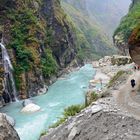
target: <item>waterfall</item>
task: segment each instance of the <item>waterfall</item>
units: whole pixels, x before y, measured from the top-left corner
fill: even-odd
[[[17,94],[16,90],[15,83],[13,75],[13,67],[9,56],[7,51],[5,47],[1,42],[0,45],[2,53],[2,59],[5,73],[4,76],[4,91],[9,95],[10,101],[18,101],[17,97],[16,93]]]

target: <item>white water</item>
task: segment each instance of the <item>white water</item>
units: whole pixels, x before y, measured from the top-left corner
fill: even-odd
[[[77,104],[83,104],[85,101],[85,94],[87,90],[89,83],[89,82],[93,77],[95,73],[94,68],[93,70],[92,65],[86,65],[83,67],[78,71],[73,72],[68,75],[63,79],[60,79],[56,81],[53,85],[49,87],[47,94],[31,98],[33,101],[35,103],[41,107],[41,111],[31,114],[24,114],[19,111],[22,109],[22,101],[14,103],[12,103],[1,109],[0,108],[0,112],[2,112],[6,113],[11,116],[16,120],[16,124],[15,128],[20,136],[21,140],[38,140],[41,132],[42,132],[42,130],[46,129],[55,122],[56,122],[58,118],[62,116],[62,113],[65,108],[72,105]]]
[[[0,44],[2,52],[2,56],[3,64],[5,73],[5,77],[7,73],[8,75],[9,73],[10,81],[11,79],[12,89],[12,93],[14,97],[15,101],[18,101],[16,94],[17,92],[16,91],[14,79],[12,71],[13,71],[13,67],[9,56],[7,51],[5,47],[1,42]],[[10,94],[8,92],[11,102],[12,100],[12,98]],[[5,86],[6,84],[6,77],[5,78]]]

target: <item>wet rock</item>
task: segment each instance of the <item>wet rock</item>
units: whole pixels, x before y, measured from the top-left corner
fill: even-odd
[[[26,113],[31,113],[36,112],[40,110],[40,107],[38,105],[31,103],[27,105],[21,110],[21,112]]]
[[[0,96],[0,108],[4,106],[5,104],[4,100],[2,96]]]
[[[24,107],[32,103],[33,103],[33,101],[29,99],[27,99],[22,102],[23,107]]]
[[[5,116],[1,113],[0,114],[0,140],[20,140],[20,139],[17,133],[14,129],[8,122]]]
[[[39,89],[38,91],[38,95],[42,95],[46,93],[48,90],[48,86],[44,86],[44,87]]]
[[[4,118],[5,117],[9,124],[12,124],[10,125],[15,126],[15,120],[11,117],[4,113],[3,114]]]

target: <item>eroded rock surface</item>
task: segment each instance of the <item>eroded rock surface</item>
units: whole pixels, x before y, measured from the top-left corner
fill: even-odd
[[[20,139],[17,133],[14,129],[8,122],[6,119],[6,118],[1,112],[0,114],[0,140],[20,140]]]
[[[119,114],[114,111],[106,111],[100,109],[101,110],[94,111],[94,113],[92,113],[94,107],[90,108],[85,111],[82,112],[77,116],[69,120],[64,124],[55,129],[51,130],[48,134],[48,135],[41,138],[40,140],[110,140],[136,140],[140,139],[140,121],[135,119],[131,117],[125,116],[121,114]]]

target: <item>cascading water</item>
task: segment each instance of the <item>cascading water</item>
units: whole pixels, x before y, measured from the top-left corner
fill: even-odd
[[[13,74],[13,67],[11,63],[10,58],[7,51],[5,47],[1,42],[0,45],[2,53],[2,59],[5,73],[4,76],[4,90],[8,95],[10,99],[10,101],[18,101],[16,94],[17,93],[16,91],[14,79]]]

